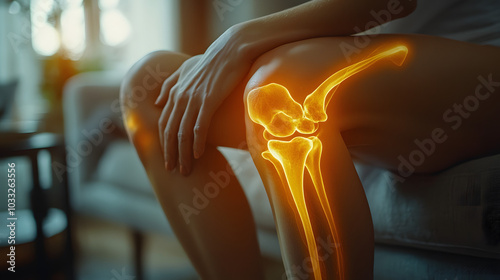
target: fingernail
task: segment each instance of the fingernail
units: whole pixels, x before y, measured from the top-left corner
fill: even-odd
[[[169,170],[169,166],[168,162],[165,162],[165,169],[168,170]]]
[[[195,159],[199,159],[200,156],[197,150],[195,150],[194,153],[194,157]]]
[[[186,175],[185,172],[186,174],[186,169],[182,164],[180,167],[180,172],[182,175]]]

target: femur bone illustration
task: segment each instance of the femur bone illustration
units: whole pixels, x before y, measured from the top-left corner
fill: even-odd
[[[316,280],[322,279],[320,260],[314,235],[314,229],[312,225],[305,196],[304,181],[304,170],[307,170],[313,184],[315,193],[319,202],[331,236],[336,245],[336,263],[339,279],[344,279],[344,272],[342,250],[332,211],[324,184],[320,166],[322,151],[322,143],[318,136],[313,135],[318,128],[320,122],[325,122],[328,118],[326,109],[336,89],[343,81],[375,64],[379,60],[388,59],[398,66],[402,65],[406,58],[409,49],[404,45],[393,45],[384,50],[379,50],[365,59],[344,68],[330,76],[305,98],[303,105],[296,102],[286,87],[276,83],[271,83],[251,90],[247,96],[247,108],[250,119],[255,123],[264,127],[263,135],[267,142],[267,150],[262,153],[262,157],[272,162],[286,191],[291,195],[295,209],[299,217],[299,223],[302,227],[312,267],[313,275]],[[296,132],[312,136],[307,137],[297,136],[288,141],[276,139],[269,139],[269,134],[279,139],[293,135]]]

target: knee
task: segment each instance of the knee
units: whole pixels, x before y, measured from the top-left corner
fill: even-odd
[[[120,102],[124,123],[130,140],[135,146],[139,154],[142,155],[146,152],[151,150],[152,144],[157,134],[157,121],[160,113],[159,109],[154,106],[154,102],[160,92],[162,86],[165,79],[178,67],[175,59],[171,59],[176,54],[166,51],[157,51],[147,55],[134,64],[125,76],[122,82],[120,92]],[[174,63],[169,62],[173,60]]]
[[[249,81],[245,90],[245,103],[249,93],[254,89],[275,83],[283,86],[288,92],[279,87],[269,87],[274,92],[268,95],[273,99],[266,102],[262,101],[262,107],[267,109],[262,112],[268,115],[267,121],[276,122],[276,126],[283,127],[282,123],[290,118],[295,122],[306,109],[305,99],[318,89],[326,80],[335,81],[336,87],[322,90],[329,94],[317,94],[313,101],[309,100],[308,112],[317,112],[318,132],[325,128],[326,121],[329,127],[342,131],[354,130],[365,126],[370,116],[374,119],[390,109],[380,96],[390,96],[391,91],[387,81],[396,80],[396,73],[394,65],[399,65],[399,61],[407,56],[403,50],[398,48],[401,42],[408,41],[403,37],[382,37],[374,39],[370,44],[351,55],[342,51],[345,44],[351,44],[356,45],[356,38],[348,37],[331,37],[311,39],[278,47],[265,54],[255,61]],[[376,51],[380,52],[384,50],[384,54],[369,61],[378,61],[385,57],[391,58],[385,59],[374,66],[377,71],[364,70],[376,62],[357,64],[372,56]],[[359,65],[348,72],[341,71],[356,64]],[[301,129],[306,132],[310,131],[310,124],[303,123],[308,126]],[[255,133],[256,129],[247,129],[247,133]],[[272,109],[269,104],[277,104]],[[247,125],[255,125],[247,120]],[[278,116],[277,111],[285,113]],[[249,108],[246,104],[247,113]]]
[[[146,102],[159,94],[164,80],[172,73],[163,69],[169,66],[163,65],[164,57],[168,55],[171,52],[163,51],[156,51],[145,56],[133,65],[125,76],[121,85],[120,94],[120,101],[124,110],[132,110],[136,109]]]
[[[315,55],[318,48],[322,49],[326,39],[310,41],[306,41],[299,44],[290,44],[277,47],[258,58],[254,63],[251,71],[250,78],[246,86],[244,97],[246,133],[248,148],[253,157],[258,156],[267,149],[267,140],[271,138],[288,139],[294,134],[296,129],[301,129],[301,133],[312,134],[316,125],[309,122],[301,126],[298,121],[303,115],[303,109],[302,104],[307,94],[314,90],[315,76],[322,73],[326,67],[324,63],[320,63]]]

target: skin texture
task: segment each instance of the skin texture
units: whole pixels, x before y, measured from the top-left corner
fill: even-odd
[[[192,175],[188,177],[183,176],[177,171],[165,171],[158,133],[158,120],[162,111],[153,104],[160,91],[160,86],[146,82],[152,74],[146,69],[159,69],[164,73],[163,79],[175,71],[188,57],[182,54],[162,51],[150,54],[135,65],[130,71],[122,85],[121,98],[124,117],[130,139],[135,147],[147,173],[156,195],[175,233],[202,279],[264,279],[260,261],[260,255],[255,232],[255,227],[246,198],[238,182],[234,176],[229,177],[226,185],[215,198],[210,199],[209,203],[198,208],[199,213],[186,216],[182,214],[180,205],[195,207],[196,191],[203,192],[207,185],[215,181],[209,172],[218,174],[227,170],[227,163],[225,159],[212,144],[208,145],[203,157],[196,161]],[[237,147],[245,137],[242,129],[239,137],[221,137],[227,124],[243,127],[243,116],[235,122],[224,122],[219,118],[231,113],[232,107],[219,111],[214,120],[221,125],[212,126],[219,136],[211,135],[208,139],[209,143],[216,143],[215,139],[224,145]],[[234,99],[228,98],[227,102],[236,102],[236,95]],[[232,244],[229,246],[222,246],[222,244]],[[241,103],[239,111],[243,108]],[[148,93],[145,97],[144,90]]]
[[[496,62],[500,60],[500,50],[495,47],[482,46],[426,36],[380,35],[370,38],[370,44],[349,56],[345,55],[340,46],[346,43],[356,47],[356,38],[350,37],[317,38],[284,45],[268,52],[255,61],[248,75],[221,104],[213,115],[206,139],[207,145],[201,158],[193,161],[192,175],[184,177],[177,170],[168,171],[164,169],[163,144],[158,137],[158,123],[163,108],[153,105],[160,92],[160,86],[147,86],[145,99],[141,95],[148,67],[159,67],[165,74],[163,79],[175,72],[188,57],[184,55],[168,52],[156,52],[144,58],[131,69],[122,86],[122,104],[130,138],[136,149],[167,217],[185,250],[203,279],[263,279],[259,252],[255,234],[255,227],[247,201],[236,178],[232,175],[222,176],[221,171],[227,170],[227,162],[217,150],[217,146],[244,148],[246,143],[263,181],[272,205],[285,265],[291,279],[305,279],[312,274],[303,266],[308,252],[303,240],[303,229],[296,223],[297,215],[283,193],[283,185],[272,163],[262,158],[261,153],[267,149],[262,127],[249,120],[244,105],[246,95],[253,89],[271,83],[278,83],[286,87],[297,102],[302,104],[307,95],[331,74],[369,55],[376,49],[387,44],[402,43],[408,46],[409,53],[405,64],[400,67],[386,61],[380,61],[372,69],[361,72],[343,82],[333,96],[327,109],[328,120],[319,127],[318,134],[324,144],[321,162],[327,196],[337,227],[344,258],[343,264],[345,279],[368,279],[372,277],[373,255],[373,229],[368,206],[363,190],[353,166],[353,158],[391,169],[396,170],[399,164],[398,155],[407,155],[416,148],[414,140],[428,138],[435,128],[444,128],[447,138],[423,163],[415,167],[417,173],[440,171],[465,160],[498,152],[500,124],[494,121],[500,99],[500,86],[493,84],[489,87],[494,91],[457,125],[458,121],[445,121],[443,113],[475,94],[480,84],[477,76],[490,77],[494,82],[500,82],[500,70]],[[212,174],[218,174],[225,186],[198,212],[187,217],[179,205],[194,205],[195,190],[203,191],[209,183],[217,182]],[[330,264],[337,262],[333,253],[322,263],[324,279],[335,279],[339,276]],[[325,219],[317,219],[313,221],[319,239],[328,240],[328,225]],[[479,90],[484,97],[488,91],[484,85]],[[305,179],[305,188],[310,189],[312,182]]]
[[[366,23],[372,23],[376,25],[408,15],[415,9],[417,0],[360,0],[352,1],[314,0],[289,9],[233,26],[213,42],[202,56],[190,59],[181,67],[165,80],[156,104],[163,109],[159,122],[159,130],[165,161],[165,168],[170,171],[177,166],[183,175],[188,175],[192,168],[192,158],[198,158],[203,154],[213,117],[225,99],[230,95],[246,76],[255,60],[264,53],[285,44],[315,37],[347,35],[373,27]],[[385,14],[382,20],[375,22],[372,15],[377,10]]]

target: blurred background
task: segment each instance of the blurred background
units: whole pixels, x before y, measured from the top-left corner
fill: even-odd
[[[203,53],[213,40],[234,24],[301,4],[303,0],[0,0],[0,279],[28,279],[128,280],[157,279],[194,280],[198,277],[174,235],[155,197],[143,168],[125,133],[119,102],[120,83],[127,70],[144,55],[156,50],[172,50],[193,55]],[[372,214],[376,240],[374,273],[376,279],[499,279],[500,239],[500,154],[463,163],[440,173],[407,177],[404,183],[392,179],[391,171],[356,164],[358,174],[363,183]],[[233,168],[248,199],[255,221],[267,279],[285,279],[272,213],[262,183],[248,152],[224,150],[224,154]],[[482,33],[470,31],[469,26],[457,27],[462,33],[445,33],[466,10],[478,17],[489,12],[492,31],[498,30],[498,10],[492,0],[476,6],[473,1],[420,1],[416,12],[391,27],[423,33],[415,22],[430,15],[450,20],[425,26],[432,35],[465,35],[460,39],[481,43]],[[157,69],[149,69],[150,78],[158,80]],[[245,253],[241,252],[234,260],[245,261]],[[470,21],[471,27],[481,27],[474,21]]]
[[[251,1],[233,0],[0,0],[0,152],[0,182],[9,182],[8,188],[1,187],[0,204],[1,218],[0,237],[0,279],[198,279],[194,271],[171,231],[155,198],[142,168],[124,133],[117,100],[121,78],[133,63],[151,51],[170,50],[194,54],[201,54],[213,40],[233,24],[299,4],[297,0]],[[266,266],[270,274],[282,273],[279,255],[274,254]],[[15,229],[6,227],[11,221],[15,221]],[[9,272],[8,268],[14,266],[16,273]],[[11,173],[15,173],[15,180],[9,180]],[[10,246],[15,238],[15,252]],[[269,231],[274,231],[271,220]]]

